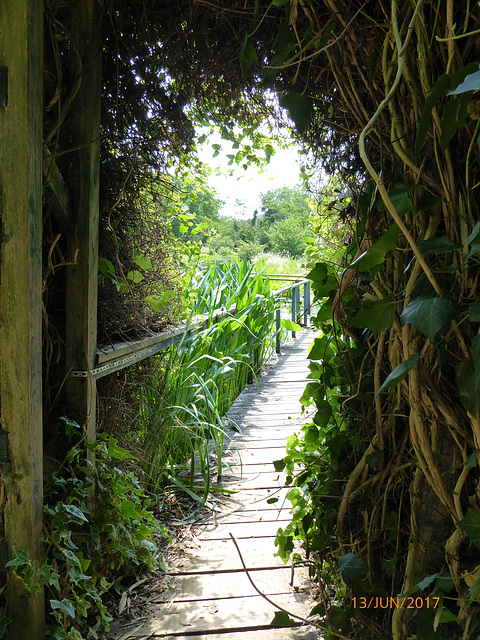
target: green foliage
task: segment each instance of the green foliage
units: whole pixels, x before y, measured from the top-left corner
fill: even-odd
[[[406,306],[400,317],[402,324],[410,323],[429,338],[433,342],[438,332],[452,321],[460,313],[460,305],[457,303],[445,298],[420,296]]]
[[[407,375],[415,366],[418,362],[420,355],[416,353],[396,367],[387,377],[383,383],[378,390],[377,395],[386,390],[393,387],[398,385]]]
[[[289,92],[280,97],[279,102],[280,106],[287,110],[297,129],[300,135],[304,134],[311,120],[313,112],[313,103],[311,98],[302,94],[293,92]]]
[[[211,460],[209,448],[212,444],[216,455],[216,472],[218,477],[222,476],[224,431],[222,418],[249,378],[255,374],[273,350],[275,338],[274,317],[275,301],[270,295],[269,281],[254,273],[251,264],[231,262],[214,262],[205,268],[196,285],[197,301],[194,312],[208,314],[209,319],[207,328],[189,337],[172,349],[163,373],[161,386],[155,387],[153,383],[144,390],[143,434],[145,454],[141,462],[152,494],[172,485],[185,491],[198,502],[199,508],[207,505],[214,508],[214,500],[210,491]],[[221,316],[214,319],[215,312]]]
[[[348,552],[348,553],[340,557],[338,561],[338,570],[343,581],[347,584],[354,584],[366,576],[368,569],[367,565],[362,559],[352,552]]]
[[[67,437],[71,445],[63,466],[53,477],[53,483],[46,493],[45,516],[45,557],[38,570],[25,551],[16,549],[16,556],[7,563],[34,594],[44,584],[49,595],[49,604],[47,637],[57,640],[81,640],[88,637],[99,637],[92,629],[97,626],[107,631],[112,618],[104,602],[105,596],[114,584],[118,584],[120,575],[132,576],[146,567],[152,570],[159,567],[166,570],[166,566],[157,547],[157,538],[168,537],[166,530],[154,517],[144,493],[144,488],[127,465],[137,462],[128,451],[121,447],[113,436],[99,433],[97,443],[89,443],[80,436],[80,427],[73,421],[65,419]],[[95,512],[91,512],[89,504],[95,495]]]

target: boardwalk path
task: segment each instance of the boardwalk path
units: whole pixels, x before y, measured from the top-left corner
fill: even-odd
[[[301,427],[302,419],[298,400],[304,389],[308,369],[307,352],[313,336],[308,329],[282,348],[282,354],[271,360],[258,379],[258,383],[247,386],[228,413],[228,418],[239,430],[229,428],[225,459],[230,467],[225,468],[220,486],[239,491],[227,500],[223,508],[228,514],[213,514],[195,527],[197,549],[179,563],[174,563],[171,569],[171,588],[155,598],[150,618],[129,634],[118,634],[116,638],[156,639],[177,638],[201,640],[314,640],[320,636],[310,627],[272,629],[271,624],[276,609],[255,591],[244,571],[230,533],[235,537],[245,562],[257,587],[272,600],[293,613],[306,616],[312,607],[302,575],[295,577],[301,582],[294,588],[290,587],[291,571],[274,555],[275,549],[274,540],[277,529],[289,521],[289,502],[283,503],[288,489],[283,488],[283,480],[274,469],[272,462],[284,456],[287,437]],[[278,498],[277,502],[267,501],[272,497]]]

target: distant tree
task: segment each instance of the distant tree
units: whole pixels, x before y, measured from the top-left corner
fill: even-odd
[[[307,233],[305,229],[298,225],[293,218],[285,218],[287,219],[277,220],[272,226],[269,233],[270,243],[270,249],[275,253],[282,255],[288,255],[292,257],[300,257],[304,252],[306,248],[306,237]]]
[[[220,211],[224,203],[224,201],[219,198],[217,192],[213,189],[207,186],[203,186],[201,190],[195,191],[191,190],[186,201],[188,212],[196,215],[196,223],[210,223],[218,221],[220,215]]]
[[[262,210],[264,214],[257,235],[258,241],[267,245],[267,249],[280,254],[288,254],[294,257],[300,257],[306,249],[306,237],[310,234],[308,224],[311,212],[309,196],[303,187],[297,186],[292,188],[284,186],[267,192],[262,195]]]

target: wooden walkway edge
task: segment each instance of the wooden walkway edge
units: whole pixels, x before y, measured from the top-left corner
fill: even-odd
[[[314,604],[309,598],[309,586],[304,570],[295,569],[295,586],[291,586],[291,568],[274,555],[276,548],[274,544],[276,532],[290,521],[290,503],[284,500],[287,492],[282,475],[275,471],[273,462],[284,457],[287,437],[301,428],[308,418],[302,414],[299,399],[305,387],[308,370],[307,352],[313,337],[308,328],[282,348],[282,352],[271,360],[259,376],[256,384],[248,385],[227,413],[224,475],[216,484],[217,488],[235,489],[236,493],[227,495],[221,513],[212,513],[194,526],[194,543],[186,556],[174,562],[169,571],[169,588],[149,598],[149,615],[140,624],[122,625],[114,623],[108,637],[117,640],[154,640],[180,638],[194,640],[316,640],[322,636],[311,626],[275,628],[271,624],[277,609],[259,595],[250,582],[231,535],[235,540],[256,587],[271,600],[294,614],[307,617]]]

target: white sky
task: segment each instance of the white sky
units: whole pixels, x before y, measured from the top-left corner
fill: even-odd
[[[211,166],[214,170],[208,180],[208,184],[218,192],[220,198],[226,202],[221,211],[222,215],[240,218],[251,218],[255,209],[260,209],[261,204],[260,197],[261,193],[284,186],[293,187],[301,182],[299,175],[301,170],[298,161],[298,148],[276,149],[276,153],[271,158],[269,164],[265,166],[263,173],[259,173],[259,168],[253,164],[249,169],[245,170],[236,165],[228,166],[227,153],[236,153],[227,141],[210,137],[205,144],[199,147],[199,156],[201,160]],[[215,143],[220,144],[222,149],[217,157],[213,158],[213,151],[211,145]],[[236,200],[241,202],[244,206],[238,206]],[[229,170],[233,170],[233,175],[229,175]]]

